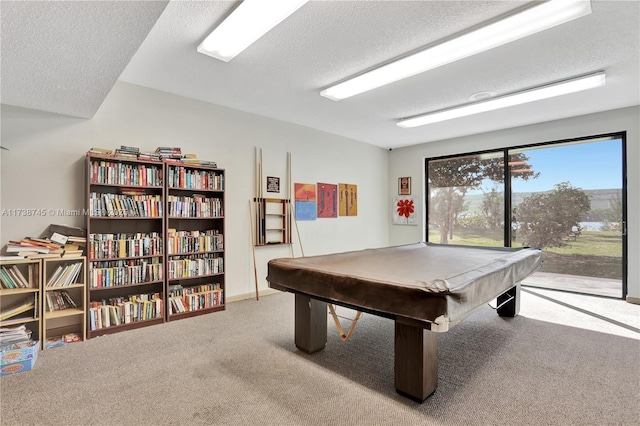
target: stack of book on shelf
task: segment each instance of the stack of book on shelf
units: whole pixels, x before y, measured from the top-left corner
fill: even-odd
[[[33,276],[25,277],[20,270],[16,265],[8,265],[0,267],[0,284],[3,288],[8,289],[27,288],[31,288],[30,282],[32,282]],[[33,273],[32,269],[28,269],[29,276]]]
[[[137,159],[139,154],[140,154],[140,149],[137,147],[127,146],[121,145],[121,147],[116,149],[115,150],[115,158],[130,159]]]
[[[195,154],[185,154],[183,159],[181,160],[185,165],[202,166],[217,168],[217,164],[215,161],[198,159]]]
[[[9,241],[6,247],[6,253],[18,257],[30,259],[61,258],[70,258],[81,257],[84,252],[83,246],[86,246],[86,237],[66,237],[55,233],[51,238],[40,238],[26,237],[17,241]]]
[[[60,257],[63,251],[60,245],[49,240],[51,239],[26,237],[17,241],[9,241],[6,247],[6,253],[19,256],[19,257],[32,259]]]
[[[79,307],[67,291],[47,291],[46,294],[46,301],[49,312],[64,310],[65,309],[75,308]]]
[[[157,147],[155,153],[160,155],[159,156],[163,159],[181,159],[182,157],[181,147]]]
[[[58,265],[58,266],[46,284],[46,287],[65,287],[76,283],[79,276],[82,270],[83,263],[84,262],[80,261],[78,262]]]
[[[26,328],[25,324],[15,326],[11,327],[0,327],[0,351],[8,348],[12,348],[13,345],[30,342],[32,331]]]
[[[37,318],[37,304],[38,293],[33,294],[25,295],[25,297],[18,302],[4,308],[0,309],[0,321],[5,321],[23,315],[24,318]],[[31,311],[34,311],[32,316]]]
[[[158,162],[162,160],[162,158],[160,154],[155,152],[140,152],[138,155],[138,159],[142,161],[156,161]]]
[[[58,245],[58,249],[54,250],[53,253],[59,253],[62,258],[71,258],[80,257],[84,255],[85,248],[87,244],[86,229],[68,225],[54,224],[50,224],[42,237]]]

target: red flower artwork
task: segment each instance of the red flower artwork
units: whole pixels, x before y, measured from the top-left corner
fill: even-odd
[[[415,211],[414,205],[414,201],[410,199],[406,199],[402,200],[399,200],[396,205],[397,207],[397,211],[398,215],[402,217],[403,216],[407,218],[408,221],[408,219]]]

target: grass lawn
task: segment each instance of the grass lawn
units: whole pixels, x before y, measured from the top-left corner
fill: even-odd
[[[583,231],[582,235],[564,247],[543,248],[543,258],[544,262],[541,271],[545,272],[614,279],[622,279],[622,236],[617,232]],[[450,244],[486,246],[503,246],[503,231],[496,231],[465,229],[455,230],[453,238],[449,240]],[[429,230],[429,241],[437,243],[440,241],[439,231]],[[514,247],[522,246],[522,243],[515,242]]]

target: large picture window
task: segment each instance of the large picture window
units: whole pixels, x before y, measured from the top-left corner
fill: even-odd
[[[432,243],[486,246],[531,246],[543,249],[543,268],[524,283],[533,286],[622,298],[626,295],[626,238],[624,133],[576,140],[554,142],[430,159],[426,159],[427,209],[426,239]]]

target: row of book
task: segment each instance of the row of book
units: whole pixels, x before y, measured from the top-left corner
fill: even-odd
[[[169,311],[170,315],[187,312],[191,312],[222,305],[223,303],[222,290],[218,288],[213,290],[188,294],[181,296],[173,296],[168,298],[169,306]]]
[[[117,258],[158,255],[163,255],[163,239],[160,233],[154,232],[150,233],[130,233],[102,234],[98,233],[89,235],[88,251],[90,260]]]
[[[101,301],[103,302],[92,302],[88,312],[89,316],[89,327],[92,331],[115,326],[157,318],[163,317],[164,313],[164,305],[161,293],[154,293],[150,294],[141,294],[129,296],[128,298],[117,298]]]
[[[148,166],[144,164],[135,164],[105,161],[90,161],[91,173],[91,183],[101,184],[135,186],[162,186],[163,182],[163,177],[162,168],[157,166]]]
[[[16,265],[0,266],[0,283],[4,289],[35,288],[34,283],[33,268],[29,268],[29,264],[27,267],[28,274],[26,278]]]
[[[123,286],[163,280],[163,267],[162,263],[148,263],[143,261],[138,264],[133,265],[95,266],[91,267],[89,272],[90,276],[90,288],[97,288]],[[121,261],[115,261],[111,262],[99,262],[102,263],[113,263],[117,264]]]
[[[35,293],[26,295],[16,302],[6,307],[0,308],[0,321],[4,321],[18,317],[23,318],[38,318],[38,294],[36,291]]]
[[[218,173],[211,171],[197,170],[185,168],[184,166],[169,166],[168,177],[167,183],[169,187],[188,189],[192,189],[217,190],[222,191],[224,187],[224,176]]]
[[[146,194],[135,195],[91,192],[89,202],[89,209],[91,217],[162,217],[162,198],[160,195]]]
[[[49,312],[64,310],[64,309],[77,308],[78,306],[71,296],[67,291],[47,291],[45,295],[47,306]]]
[[[223,236],[218,230],[196,231],[177,231],[173,229],[168,230],[167,250],[167,254],[171,255],[175,254],[199,252],[208,252],[224,249],[224,243]]]
[[[176,284],[168,286],[168,297],[182,297],[186,295],[196,294],[209,292],[222,289],[220,283],[207,283],[205,284],[201,284],[190,286],[184,286],[180,284]]]
[[[54,272],[48,280],[45,286],[48,287],[65,287],[76,283],[82,278],[80,274],[81,274],[83,267],[83,262],[76,262],[73,263],[58,265]]]
[[[204,196],[195,194],[192,196],[178,196],[172,195],[167,197],[167,213],[169,217],[203,217],[223,217],[223,204],[221,198],[208,198]]]
[[[167,263],[167,275],[168,279],[176,279],[210,275],[224,273],[223,258],[215,255],[203,255],[193,256],[190,258],[182,258],[178,260],[169,260]]]

